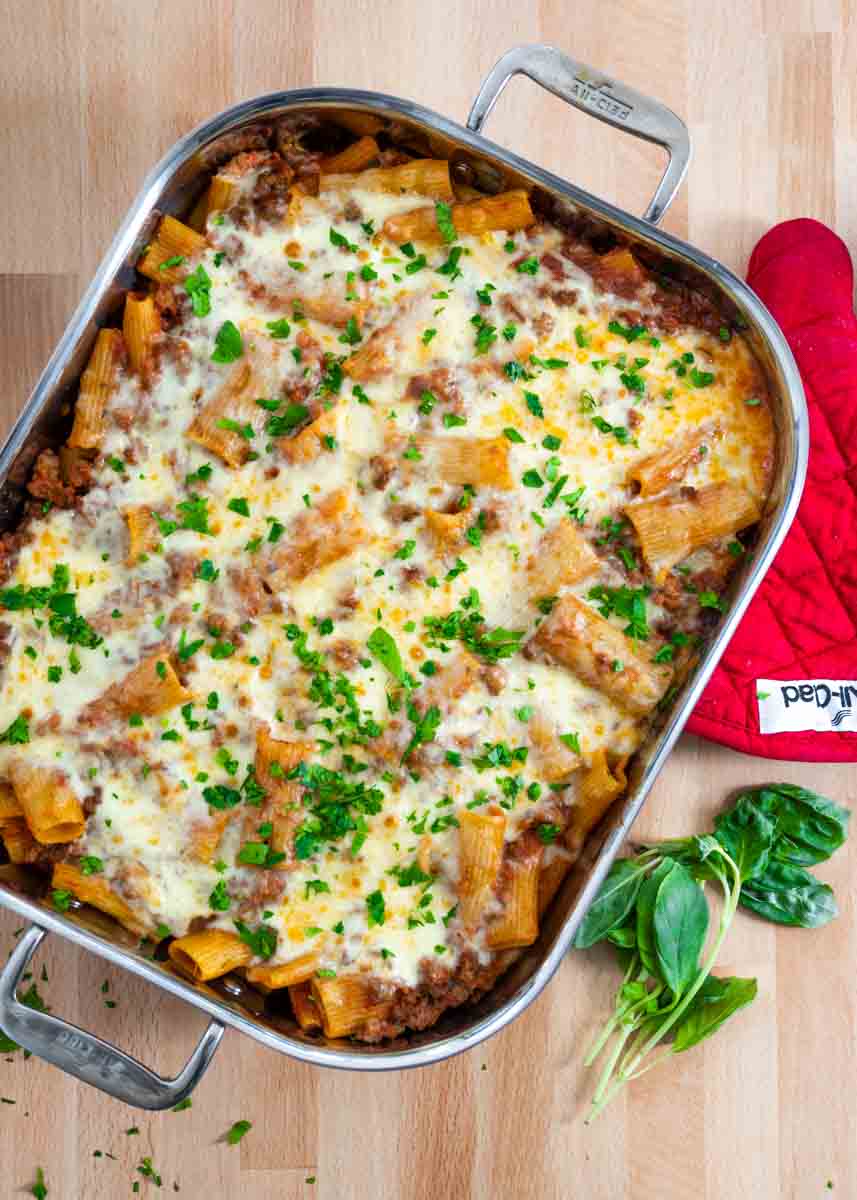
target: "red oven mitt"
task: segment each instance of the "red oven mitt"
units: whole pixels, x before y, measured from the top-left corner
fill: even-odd
[[[744,752],[769,758],[828,762],[857,760],[857,323],[852,306],[853,268],[846,245],[820,222],[800,218],[774,227],[758,244],[750,260],[747,280],[771,311],[787,337],[803,380],[809,409],[811,442],[806,488],[793,525],[693,713],[687,730]]]

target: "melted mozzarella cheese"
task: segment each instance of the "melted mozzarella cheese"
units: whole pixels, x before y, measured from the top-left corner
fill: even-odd
[[[531,825],[547,802],[575,800],[575,776],[555,794],[544,777],[527,727],[535,711],[579,747],[585,761],[602,746],[619,756],[634,753],[644,733],[641,723],[562,667],[513,655],[500,661],[500,690],[480,678],[441,714],[426,767],[415,771],[399,760],[414,726],[405,696],[366,646],[379,626],[393,638],[419,697],[459,648],[453,638],[431,646],[424,621],[477,605],[488,626],[521,632],[521,645],[543,618],[528,592],[526,564],[554,523],[574,519],[593,544],[629,496],[627,469],[690,427],[716,421],[719,434],[686,483],[735,480],[761,492],[771,431],[766,407],[745,403],[757,385],[755,367],[740,337],[721,342],[700,330],[628,339],[612,318],[636,305],[601,292],[586,271],[566,261],[564,287],[575,289],[574,302],[552,293],[546,265],[532,275],[516,270],[523,257],[557,256],[563,236],[548,225],[526,234],[461,237],[450,268],[450,249],[393,246],[379,232],[385,220],[427,201],[358,189],[305,198],[295,223],[236,223],[233,212],[208,225],[210,247],[199,261],[211,280],[210,313],[186,317],[166,335],[159,369],[149,387],[125,372],[108,408],[106,436],[91,488],[77,510],[54,509],[32,526],[8,586],[47,587],[56,564],[67,564],[79,613],[104,639],[92,648],[72,645],[53,631],[45,607],[8,611],[7,657],[0,682],[0,728],[26,714],[31,745],[0,745],[0,772],[19,755],[62,769],[77,794],[98,800],[76,851],[102,859],[104,873],[146,919],[181,935],[200,917],[230,930],[238,913],[250,928],[264,922],[277,932],[276,963],[316,949],[325,969],[366,971],[399,984],[414,985],[426,958],[457,959],[458,816],[469,808],[505,812],[507,841]],[[316,739],[314,761],[381,790],[380,812],[361,814],[356,830],[323,841],[282,878],[283,890],[271,900],[255,896],[259,869],[238,863],[246,804],[233,811],[211,863],[192,857],[193,832],[212,819],[204,787],[238,788],[252,763],[259,724],[283,741]],[[311,461],[288,463],[275,437],[257,433],[246,465],[232,469],[184,435],[196,411],[223,387],[233,367],[211,358],[218,332],[228,320],[241,331],[243,352],[270,401],[318,403],[332,414],[326,442]],[[306,535],[316,506],[337,489],[348,490],[367,535],[351,553],[291,584],[265,612],[248,607],[246,584],[278,548]],[[89,721],[87,708],[157,646],[177,656],[192,703],[163,715]],[[505,438],[513,487],[463,490],[439,479],[424,439]],[[397,754],[380,759],[369,735],[350,743],[342,699],[321,703],[296,654],[295,628],[346,682],[364,723],[400,729]],[[340,361],[388,324],[394,330],[390,368],[359,386],[341,376]],[[162,520],[162,544],[144,560],[128,567],[124,510],[141,506]],[[440,554],[420,514],[457,505],[474,515],[468,538],[451,554]],[[302,296],[350,305],[361,320],[345,328],[302,316]],[[627,580],[603,549],[601,572],[569,589],[583,599],[595,583],[621,587]],[[427,838],[432,882],[400,886],[400,870],[412,864]],[[179,504],[204,497],[209,533],[183,527]],[[486,746],[522,748],[511,767],[484,765]],[[213,911],[209,897],[222,880],[234,899],[228,912]],[[388,487],[373,484],[374,463],[393,460]],[[381,892],[384,923],[372,920],[366,898]],[[453,400],[431,378],[438,370],[451,372]],[[714,380],[694,386],[687,356]],[[494,509],[497,528],[479,525],[479,513]],[[470,940],[485,960],[483,929]],[[649,604],[651,628],[664,610]],[[290,335],[274,336],[284,318]]]

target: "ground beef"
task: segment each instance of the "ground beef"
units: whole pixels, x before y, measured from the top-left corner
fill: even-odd
[[[214,170],[224,164],[233,160],[243,152],[265,149],[268,145],[272,135],[272,128],[267,125],[260,125],[224,134],[200,153],[204,169]]]
[[[241,615],[244,620],[251,620],[264,613],[279,613],[283,611],[282,601],[274,594],[261,577],[256,569],[251,567],[242,568],[237,566],[230,566],[228,573],[230,582],[238,593],[241,603]]]
[[[521,309],[515,298],[511,295],[507,294],[502,294],[498,300],[498,304],[501,311],[504,315],[523,323],[526,319],[526,315]]]
[[[161,320],[162,329],[169,330],[175,323],[181,319],[186,308],[187,296],[181,294],[172,284],[159,283],[153,293],[154,303]]]
[[[539,337],[548,337],[554,328],[554,319],[549,313],[543,313],[533,321],[533,328]]]
[[[385,490],[392,478],[396,470],[396,461],[388,455],[375,455],[369,459],[370,476],[372,485],[378,491]]]
[[[549,299],[558,307],[573,307],[577,305],[579,298],[579,293],[577,290],[568,288],[555,288],[544,285],[539,288],[537,293],[541,299]]]
[[[284,870],[258,868],[254,870],[252,880],[247,892],[238,904],[238,915],[242,917],[255,915],[259,908],[271,905],[280,899],[286,887],[288,876],[288,872]]]
[[[359,600],[356,593],[352,588],[338,596],[336,602],[337,605],[336,614],[340,619],[347,619],[352,616],[354,612],[359,606]]]
[[[72,508],[77,500],[77,491],[73,484],[63,480],[59,456],[53,450],[44,450],[37,458],[31,478],[27,486],[30,493],[40,499],[49,501],[54,505],[61,508]]]
[[[423,580],[425,576],[424,568],[414,565],[404,567],[401,573],[402,586],[410,586]]]
[[[422,510],[419,506],[406,502],[399,502],[387,506],[386,510],[386,514],[389,519],[396,523],[405,523],[415,519],[421,514]]]
[[[18,529],[0,534],[0,582],[6,582],[13,571],[16,560],[21,547],[26,540],[26,531],[22,525]]]
[[[543,253],[540,259],[541,264],[555,280],[560,281],[564,279],[566,274],[566,268],[561,258],[551,252]]]
[[[337,666],[344,670],[352,669],[357,666],[360,656],[358,647],[346,639],[341,639],[329,647],[329,652]]]
[[[498,695],[505,688],[507,681],[507,675],[503,668],[497,665],[485,665],[480,672],[480,678],[492,695]]]
[[[500,502],[494,502],[487,505],[482,509],[480,514],[482,518],[483,532],[487,534],[496,532],[503,527],[505,513],[504,508]]]
[[[451,410],[459,415],[463,414],[463,399],[458,385],[456,370],[449,368],[436,368],[430,372],[413,376],[408,383],[406,394],[410,398],[419,402],[425,390],[431,392],[438,402],[449,406]]]
[[[290,201],[294,171],[284,160],[273,157],[268,167],[259,173],[251,193],[250,202],[259,218],[267,222],[277,222],[282,220],[286,215]]]
[[[500,954],[486,966],[480,966],[475,951],[465,947],[454,970],[441,964],[437,959],[423,959],[420,965],[420,983],[413,988],[399,988],[393,993],[391,1006],[385,1019],[373,1018],[364,1025],[359,1034],[360,1041],[374,1042],[400,1034],[406,1028],[418,1030],[432,1026],[446,1009],[460,1005],[491,986],[499,973],[505,968],[509,960]],[[385,998],[385,991],[379,990],[378,999]]]
[[[165,557],[169,568],[171,585],[177,592],[190,586],[194,578],[197,567],[197,559],[194,555],[177,552],[170,552]]]

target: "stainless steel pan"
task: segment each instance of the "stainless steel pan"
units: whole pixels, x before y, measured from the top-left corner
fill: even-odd
[[[41,899],[42,889],[18,867],[0,867],[0,903],[31,923],[0,974],[0,1028],[34,1054],[130,1104],[153,1110],[171,1106],[194,1090],[228,1025],[288,1056],[320,1065],[373,1071],[429,1064],[468,1049],[504,1027],[531,1003],[551,978],[736,626],[789,527],[801,494],[808,449],[808,421],[800,378],[784,338],[763,305],[741,281],[713,259],[656,228],[680,185],[691,157],[685,124],[664,106],[544,45],[514,48],[498,62],[482,85],[465,127],[420,106],[382,94],[344,89],[311,89],[270,94],[229,108],[180,140],[149,175],[0,454],[0,528],[13,526],[34,455],[59,434],[70,396],[98,328],[118,306],[122,292],[134,284],[133,264],[161,212],[184,213],[202,189],[204,177],[227,153],[236,133],[287,114],[306,113],[336,118],[338,112],[369,113],[390,121],[391,136],[448,159],[490,191],[520,183],[534,191],[538,204],[561,220],[583,220],[626,241],[647,264],[714,297],[731,320],[741,322],[768,379],[778,435],[778,459],[774,488],[755,545],[733,586],[730,606],[701,664],[678,696],[661,729],[635,758],[628,793],[598,832],[549,911],[539,940],[478,1004],[449,1012],[435,1028],[381,1046],[359,1046],[306,1036],[288,1016],[266,1011],[260,998],[235,979],[197,988],[144,954],[123,930],[87,910],[58,915]],[[180,1075],[163,1079],[111,1045],[53,1015],[33,1011],[16,1000],[16,987],[46,932],[52,932],[140,976],[209,1014],[211,1023]],[[519,72],[596,118],[663,147],[670,154],[668,167],[642,219],[615,208],[482,137],[480,131],[503,87]]]

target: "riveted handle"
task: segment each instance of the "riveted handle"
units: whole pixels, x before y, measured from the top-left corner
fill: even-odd
[[[668,165],[652,199],[644,212],[644,218],[654,224],[658,223],[674,198],[685,176],[691,157],[690,137],[685,123],[667,106],[576,60],[549,45],[533,44],[514,48],[502,56],[486,77],[469,113],[466,125],[475,132],[480,132],[497,99],[510,79],[519,74],[523,74],[561,99],[604,122],[664,148],[669,156]]]
[[[171,1107],[190,1095],[206,1070],[226,1028],[219,1021],[212,1020],[182,1071],[173,1078],[163,1078],[108,1042],[54,1015],[29,1008],[18,1000],[16,992],[22,976],[46,933],[40,926],[32,925],[19,939],[15,949],[0,973],[0,1029],[21,1046],[69,1074],[133,1106],[150,1110],[159,1110]]]

